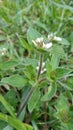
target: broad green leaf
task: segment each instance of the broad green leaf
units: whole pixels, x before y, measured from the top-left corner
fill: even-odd
[[[10,86],[17,87],[19,89],[23,88],[25,85],[27,81],[25,78],[20,75],[16,74],[9,77],[6,77],[1,80],[2,83],[12,85]]]
[[[56,104],[57,111],[60,111],[64,109],[67,110],[69,110],[69,107],[67,99],[63,94],[60,94],[60,95],[57,100],[57,106]]]
[[[60,45],[56,45],[52,47],[52,56],[51,60],[52,70],[56,69],[58,66],[61,58],[65,58],[66,56],[66,55],[62,46]]]
[[[72,71],[72,70],[64,68],[58,68],[55,70],[56,78],[59,79],[63,78],[67,76],[68,76],[68,73],[69,75]]]
[[[28,66],[29,65],[33,65],[31,66],[36,67],[38,63],[38,60],[36,59],[26,58],[24,61],[24,65]]]
[[[42,98],[41,100],[43,101],[47,101],[52,99],[55,95],[57,90],[57,86],[54,84],[51,86],[49,86],[48,91],[47,93],[46,91],[46,93]]]
[[[3,70],[8,70],[13,68],[18,65],[18,62],[14,61],[10,60],[12,61],[7,61],[3,62],[0,64],[0,68]]]
[[[62,46],[60,45],[56,45],[58,44],[54,45],[53,45],[52,49],[50,50],[52,50],[52,54],[56,56],[58,55],[61,59],[62,58],[66,57],[66,55]]]
[[[4,97],[0,94],[0,101],[4,106],[10,114],[11,116],[15,117],[14,110],[14,108],[6,101]]]
[[[30,51],[31,49],[31,47],[29,43],[25,41],[26,40],[22,37],[19,37],[20,42],[22,46],[26,49]]]
[[[60,43],[64,45],[70,45],[70,44],[66,39],[62,38],[62,41]]]
[[[57,68],[59,64],[60,59],[59,55],[54,54],[54,56],[53,54],[51,60],[52,70],[53,70]]]
[[[19,120],[10,116],[8,116],[4,114],[0,113],[0,120],[2,120],[6,122],[11,126],[17,130],[33,130],[33,129],[30,125],[23,123]]]
[[[16,95],[17,95],[15,91],[12,89],[10,89],[4,96],[5,99],[14,107],[16,107],[17,104],[19,100],[18,100]],[[12,103],[12,101],[13,101],[13,102]]]
[[[69,84],[69,85],[66,83],[60,82],[62,81],[57,81],[62,87],[68,90],[73,91],[73,84]],[[67,82],[67,81],[66,80],[66,82]]]
[[[31,44],[31,47],[32,45],[31,42],[32,44],[32,40],[35,40],[39,37],[41,37],[41,34],[37,31],[34,29],[30,27],[27,32],[27,39],[29,43],[30,44]]]
[[[70,118],[69,111],[69,106],[67,98],[62,94],[61,93],[57,100],[57,105],[55,106],[57,111],[55,114],[55,117],[61,121],[61,122],[65,124],[68,123],[69,123]]]
[[[35,83],[36,79],[36,72],[35,68],[32,68],[34,67],[30,65],[28,66],[27,66],[24,72],[25,76],[29,79],[29,83],[32,85]]]
[[[40,98],[40,91],[37,87],[32,94],[28,102],[28,108],[31,113],[34,109],[35,109],[38,102]]]

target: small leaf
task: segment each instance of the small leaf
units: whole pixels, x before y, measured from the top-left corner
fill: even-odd
[[[63,78],[67,76],[68,76],[68,73],[69,75],[72,71],[72,70],[64,68],[58,68],[55,70],[56,76],[56,78],[59,79]]]
[[[3,70],[8,70],[13,68],[19,64],[15,61],[6,61],[0,64],[0,68]]]
[[[70,45],[70,44],[66,39],[62,38],[62,41],[60,43],[64,45]]]
[[[28,108],[30,112],[34,111],[32,110],[35,109],[38,102],[40,98],[40,90],[37,88],[36,88],[30,98],[28,102]]]
[[[17,130],[33,130],[33,129],[30,125],[23,123],[19,120],[10,116],[8,116],[4,114],[0,113],[0,120],[2,120],[6,122],[11,126]]]
[[[34,67],[36,67],[38,63],[38,60],[37,59],[25,58],[24,63],[26,66],[31,65]]]
[[[32,40],[35,40],[39,37],[41,37],[41,34],[39,32],[34,29],[30,27],[27,32],[27,39],[30,45],[32,42]]]
[[[4,97],[0,94],[0,101],[4,106],[10,114],[14,117],[15,117],[14,110],[14,108],[6,101]]]
[[[53,84],[52,86],[49,86],[48,91],[42,98],[41,100],[43,101],[47,101],[52,99],[56,93],[57,89],[57,86]]]
[[[58,111],[64,110],[63,109],[68,111],[69,109],[69,107],[67,99],[63,94],[59,94],[61,95],[58,97],[56,108],[57,108],[57,112]]]
[[[28,50],[31,50],[31,47],[29,43],[25,41],[26,40],[22,37],[19,37],[20,42],[23,47]]]
[[[23,88],[27,81],[27,80],[20,75],[16,74],[9,77],[6,77],[1,80],[2,83],[12,85],[10,86],[16,87],[20,89]]]

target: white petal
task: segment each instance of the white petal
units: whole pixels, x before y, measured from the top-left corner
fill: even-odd
[[[33,42],[36,47],[37,45],[37,44],[33,39],[32,42]]]
[[[45,49],[50,49],[48,48],[52,47],[52,42],[45,44]]]
[[[43,37],[39,37],[41,38],[37,38],[36,41],[38,43],[43,42]]]
[[[41,69],[41,73],[42,75],[45,71],[46,73],[46,69],[45,67],[42,71]]]
[[[62,38],[54,36],[54,40],[57,41],[62,41]]]
[[[5,54],[4,52],[1,53],[3,57]]]

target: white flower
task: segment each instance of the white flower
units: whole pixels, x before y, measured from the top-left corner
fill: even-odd
[[[41,38],[38,38],[34,41],[33,39],[32,41],[37,48],[41,48],[46,50],[50,48],[51,46],[52,48],[52,43],[51,42],[49,43],[45,43],[43,37],[39,37]]]
[[[37,38],[36,40],[32,40],[32,41],[36,47],[42,47],[43,45],[43,39],[44,41],[43,37],[39,37],[41,38]]]
[[[46,44],[44,44],[44,48],[46,49],[50,49],[48,48],[52,47],[52,42]]]
[[[62,41],[62,38],[60,37],[55,36],[54,34],[52,34],[48,35],[49,42],[50,41],[58,41],[58,42]]]
[[[42,73],[46,72],[46,68],[45,68],[41,70],[41,74],[44,74]]]
[[[62,41],[62,38],[54,36],[54,40],[59,42]]]
[[[3,56],[6,54],[3,52],[0,54]]]
[[[37,38],[36,41],[38,43],[43,42],[44,38],[43,40],[43,37],[39,37],[41,38]]]

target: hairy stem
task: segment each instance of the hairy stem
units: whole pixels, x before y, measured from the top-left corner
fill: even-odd
[[[38,80],[41,73],[42,65],[43,60],[43,56],[44,55],[40,54],[39,65],[39,67],[37,75],[37,80]]]
[[[35,86],[31,88],[23,104],[24,105],[21,105],[18,111],[17,116],[18,117],[21,113],[27,104],[29,99],[31,96],[36,87],[36,85],[33,85]],[[42,67],[42,59],[43,57],[41,53],[40,56],[39,67],[37,75],[37,82],[39,79]]]
[[[47,121],[47,101],[45,101],[44,104],[44,119],[45,125],[44,125],[42,130],[47,130],[48,127],[46,123]],[[46,94],[47,90],[47,88],[44,88],[44,94]]]

